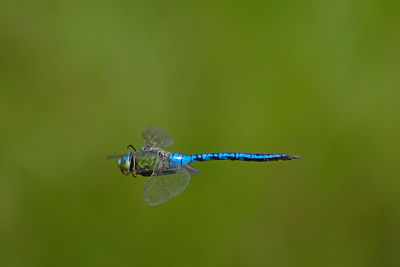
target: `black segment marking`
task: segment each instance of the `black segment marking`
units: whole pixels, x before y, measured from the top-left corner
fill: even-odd
[[[212,153],[196,154],[192,155],[192,160],[195,161],[221,160],[235,160],[250,161],[259,162],[268,161],[291,160],[295,158],[297,158],[284,154],[265,154],[243,153],[236,153],[238,152],[232,153],[227,152],[223,153]],[[239,155],[242,154],[242,156]]]

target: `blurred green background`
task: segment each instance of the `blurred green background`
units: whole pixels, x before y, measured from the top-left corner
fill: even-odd
[[[400,186],[398,157],[399,149],[400,21],[398,1],[200,1],[3,1],[0,10],[0,76],[0,266],[398,266],[400,262]],[[128,144],[142,146],[141,131],[152,124],[162,126],[176,141],[170,150],[185,153],[228,151],[288,153],[303,156],[299,161],[264,163],[229,162],[209,162],[193,164],[203,175],[193,177],[189,186],[183,194],[160,206],[150,207],[143,202],[142,193],[146,178],[133,179],[122,175],[113,161],[106,160],[106,155],[125,152]]]

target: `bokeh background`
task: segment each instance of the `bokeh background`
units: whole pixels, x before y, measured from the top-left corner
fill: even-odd
[[[200,1],[3,1],[0,10],[0,221],[0,266],[398,266],[400,262],[400,184],[398,156],[399,150],[400,21],[398,1]],[[150,207],[143,202],[141,191],[147,179],[122,176],[114,162],[106,159],[106,155],[125,152],[128,144],[142,146],[141,131],[150,125],[160,125],[175,138],[175,144],[170,150],[184,153],[228,151],[289,153],[302,156],[302,160],[270,163],[212,162],[194,164],[203,175],[193,177],[189,186],[183,194],[160,206]]]

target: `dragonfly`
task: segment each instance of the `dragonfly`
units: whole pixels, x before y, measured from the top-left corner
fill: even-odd
[[[132,144],[127,146],[133,150],[125,154],[108,156],[108,158],[112,158],[116,159],[120,171],[125,175],[131,175],[135,177],[139,175],[149,178],[143,190],[144,201],[150,206],[159,205],[180,194],[185,190],[189,183],[191,175],[198,175],[201,173],[189,164],[196,162],[215,160],[232,160],[261,162],[298,159],[301,157],[278,153],[268,154],[245,153],[231,152],[205,153],[189,154],[188,155],[175,152],[169,152],[163,149],[173,144],[173,139],[161,128],[157,126],[153,126],[146,129],[142,132],[142,136],[145,140],[145,145],[140,150],[136,150]]]

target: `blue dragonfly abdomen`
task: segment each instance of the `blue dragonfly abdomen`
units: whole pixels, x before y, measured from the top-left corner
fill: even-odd
[[[292,156],[285,154],[280,154],[276,153],[272,154],[243,153],[239,152],[230,152],[208,153],[201,153],[197,154],[185,155],[175,152],[170,154],[170,159],[172,166],[183,166],[190,163],[195,162],[215,160],[230,160],[249,161],[262,162],[267,161],[290,160],[295,159],[300,158],[296,156]]]

